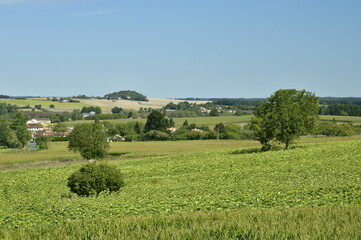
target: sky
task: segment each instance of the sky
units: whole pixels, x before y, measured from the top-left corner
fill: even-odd
[[[72,96],[80,94],[99,96],[122,90],[135,90],[149,97],[171,98],[194,97],[217,97],[240,98],[267,97],[277,90],[286,88],[305,89],[323,97],[361,97],[361,0],[356,0],[0,0],[0,94],[15,96]]]

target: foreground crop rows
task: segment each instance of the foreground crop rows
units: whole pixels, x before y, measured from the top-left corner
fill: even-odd
[[[115,163],[124,173],[126,186],[118,193],[102,195],[98,197],[82,198],[71,195],[66,186],[67,177],[78,168],[77,166],[55,167],[1,172],[0,187],[0,199],[2,203],[0,210],[0,226],[30,226],[46,222],[51,223],[59,221],[114,216],[165,214],[201,211],[230,211],[246,208],[280,208],[337,205],[361,205],[361,141],[318,144],[309,144],[290,151],[283,151],[247,154],[237,154],[229,150],[223,150],[192,154],[131,160]]]

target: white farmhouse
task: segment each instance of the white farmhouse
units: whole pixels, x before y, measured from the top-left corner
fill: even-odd
[[[51,120],[48,118],[36,118],[32,119],[28,121],[27,120],[27,124],[39,124],[46,125],[51,123]]]

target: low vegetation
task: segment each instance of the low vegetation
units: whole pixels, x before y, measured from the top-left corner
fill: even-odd
[[[98,195],[102,192],[106,191],[109,192],[113,192],[117,191],[124,186],[123,178],[121,173],[115,166],[109,165],[102,163],[89,163],[84,165],[77,171],[72,174],[68,179],[68,186],[71,192],[75,193],[80,196]]]
[[[139,234],[137,226],[143,226],[144,234],[154,234],[155,228],[161,222],[172,225],[164,230],[169,233],[178,225],[168,219],[180,220],[180,225],[186,224],[188,220],[199,226],[197,236],[223,237],[227,234],[266,234],[264,235],[249,235],[255,238],[278,236],[298,237],[291,230],[308,236],[319,229],[321,238],[333,233],[342,236],[359,237],[360,233],[357,229],[360,215],[361,191],[360,179],[361,163],[360,141],[349,141],[318,144],[307,144],[288,151],[275,151],[259,153],[248,153],[237,154],[232,150],[207,151],[200,153],[149,158],[140,160],[113,162],[124,173],[125,185],[121,192],[100,194],[96,197],[83,198],[72,195],[66,185],[66,179],[77,167],[71,166],[29,169],[2,172],[0,199],[4,204],[0,207],[0,226],[8,237],[29,234],[35,236],[45,236],[59,224],[59,229],[65,229],[61,237],[89,234],[114,234],[118,219],[131,216],[140,216],[142,225],[133,225],[131,219],[125,220],[125,226],[133,226],[123,234]],[[291,227],[283,228],[276,224],[270,229],[260,232],[260,225],[252,225],[251,219],[241,220],[247,225],[240,229],[234,220],[228,220],[226,212],[235,212],[235,219],[243,215],[250,216],[254,215],[261,223],[271,227],[270,222],[279,221]],[[214,220],[216,232],[212,232],[210,228],[203,228],[203,223],[207,223],[209,217]],[[83,228],[92,218],[100,228]],[[200,215],[186,216],[197,211]],[[180,230],[181,237],[186,233]],[[316,217],[317,213],[325,218]],[[271,213],[268,217],[263,216]]]
[[[106,95],[107,99],[96,99],[116,104],[120,101],[136,100],[142,107],[138,110],[125,110],[118,105],[106,108],[106,113],[102,114],[103,107],[93,104],[68,112],[51,113],[54,131],[66,130],[64,122],[76,119],[74,130],[64,139],[69,142],[51,142],[49,137],[36,138],[37,150],[23,149],[30,137],[25,125],[26,117],[19,113],[29,107],[19,108],[15,105],[0,103],[0,171],[0,239],[247,239],[357,239],[361,238],[361,186],[360,182],[361,162],[360,118],[345,116],[343,121],[323,117],[317,122],[318,100],[313,93],[291,89],[276,91],[270,98],[242,100],[222,99],[218,102],[198,104],[181,101],[164,104],[161,109],[155,111],[144,96],[133,91],[122,91]],[[358,115],[349,112],[360,108],[329,105],[320,110],[325,114],[329,114],[336,109],[341,115]],[[94,101],[86,96],[79,96],[83,100],[49,98],[52,111],[61,103],[77,104],[81,101]],[[36,104],[27,117],[50,113],[40,104]],[[172,119],[180,116],[203,116],[199,118]],[[86,116],[93,121],[81,122]],[[79,167],[86,159],[91,162]],[[334,104],[345,104],[336,101],[330,100]],[[108,121],[99,121],[109,118],[115,119]],[[102,159],[102,164],[93,160]],[[355,104],[354,99],[346,99]],[[220,104],[228,101],[228,106]]]
[[[318,208],[311,207],[305,208],[273,209],[249,209],[237,211],[198,212],[185,214],[159,215],[120,218],[116,217],[70,221],[60,221],[54,224],[44,224],[28,229],[4,229],[0,237],[6,240],[18,239],[27,240],[33,239],[56,240],[89,239],[123,239],[127,240],[154,239],[166,240],[173,239],[248,239],[264,240],[285,239],[359,239],[361,234],[361,226],[360,222],[361,214],[361,208],[357,206],[347,207],[330,206]]]

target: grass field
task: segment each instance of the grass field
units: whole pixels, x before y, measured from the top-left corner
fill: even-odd
[[[346,122],[361,123],[361,117],[347,116],[335,116],[325,115],[321,115],[320,118],[322,120],[329,120],[327,121],[335,120],[339,122]]]
[[[105,159],[113,161],[120,160],[145,158],[149,157],[166,156],[213,150],[222,149],[241,149],[258,147],[260,146],[259,142],[248,140],[197,140],[195,141],[168,141],[164,142],[160,141],[150,142],[119,142],[111,143],[111,147]],[[14,169],[24,167],[35,167],[51,165],[56,165],[77,164],[85,162],[78,153],[68,151],[67,146],[67,142],[49,142],[49,150],[33,151],[29,152],[27,151],[4,149],[0,149],[0,169]],[[310,143],[326,143],[332,141],[351,141],[360,139],[360,136],[354,136],[352,137],[341,137],[337,138],[325,137],[316,138],[312,137],[304,137],[297,141],[299,144]]]
[[[126,186],[119,193],[103,194],[97,197],[82,198],[71,195],[66,185],[66,179],[79,166],[69,166],[14,170],[0,172],[0,220],[1,238],[10,239],[50,239],[55,236],[59,239],[69,239],[77,235],[79,239],[250,239],[359,239],[361,235],[360,231],[361,201],[361,140],[341,141],[348,138],[335,138],[333,142],[327,142],[324,137],[323,142],[302,144],[292,150],[245,154],[236,154],[235,149],[209,150],[205,151],[139,159],[110,162],[121,170],[125,177]]]
[[[64,102],[66,103],[55,102],[39,99],[28,99],[24,100],[10,99],[0,99],[0,103],[5,103],[9,104],[16,105],[19,107],[21,107],[29,105],[33,107],[36,105],[42,105],[42,109],[43,108],[50,111],[60,111],[58,112],[67,111],[72,111],[75,109],[81,109],[84,107],[92,106],[87,104],[81,103],[74,103]],[[48,106],[52,104],[56,107],[55,108],[51,108]]]
[[[220,141],[214,140],[209,140],[205,141],[178,141],[158,142],[119,142],[111,143],[111,148],[105,160],[119,160],[160,156],[164,156],[204,151],[219,149],[246,148],[259,146],[258,142],[252,141],[244,141],[224,140]],[[42,162],[45,164],[51,164],[51,162],[63,162],[68,163],[82,160],[79,154],[68,151],[66,142],[51,142],[49,145],[49,150],[34,151],[32,152],[13,150],[0,150],[0,169],[12,167],[15,165],[33,163],[37,162],[36,166]]]

